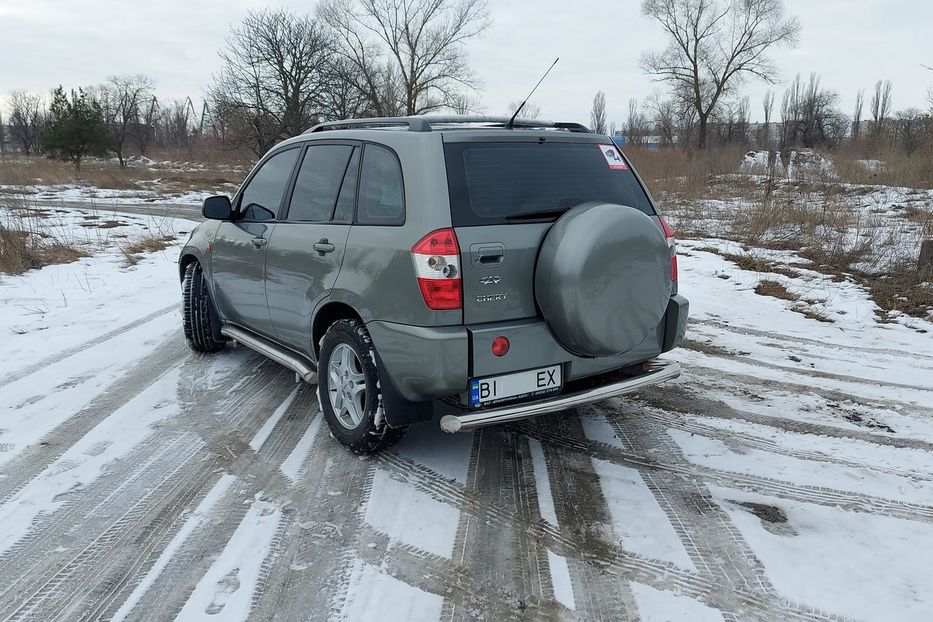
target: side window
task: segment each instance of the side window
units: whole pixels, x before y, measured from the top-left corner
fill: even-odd
[[[354,150],[344,175],[334,214],[334,221],[341,222],[348,222],[352,220],[356,202],[356,193],[361,149],[357,147]]]
[[[292,221],[327,222],[331,220],[338,194],[353,148],[348,145],[312,145],[307,148],[297,176],[288,211],[287,218]]]
[[[242,194],[238,211],[242,219],[256,221],[262,221],[275,219],[287,187],[289,179],[300,149],[294,148],[276,154],[266,161],[249,182]]]
[[[402,174],[398,159],[389,149],[376,145],[370,144],[365,147],[362,161],[358,211],[357,220],[358,224],[397,225],[403,224],[405,218]]]

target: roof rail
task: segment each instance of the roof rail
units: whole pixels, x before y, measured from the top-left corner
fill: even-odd
[[[371,128],[398,128],[405,127],[408,131],[425,132],[433,131],[433,126],[481,125],[491,128],[507,128],[509,117],[457,115],[422,115],[417,116],[352,119],[320,123],[305,131],[306,134],[333,130]],[[515,119],[511,126],[516,129],[543,129],[548,128],[583,133],[592,133],[587,127],[579,123],[526,119]]]

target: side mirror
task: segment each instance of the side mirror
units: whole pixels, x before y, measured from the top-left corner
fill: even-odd
[[[218,195],[209,197],[203,201],[202,214],[206,219],[221,220],[230,220],[232,213],[232,205],[229,197],[224,195]]]

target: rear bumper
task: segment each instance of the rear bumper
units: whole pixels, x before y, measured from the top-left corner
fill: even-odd
[[[374,320],[367,325],[380,360],[380,371],[398,392],[400,398],[410,402],[421,402],[445,397],[466,391],[470,378],[483,377],[557,364],[565,365],[565,379],[572,380],[588,377],[653,359],[662,353],[677,347],[683,339],[687,324],[688,304],[684,296],[674,295],[670,300],[667,311],[656,329],[650,332],[642,343],[630,351],[617,356],[593,358],[576,357],[568,352],[556,341],[545,323],[538,319],[511,321],[467,326],[423,327]],[[512,346],[507,356],[497,357],[491,353],[491,342],[499,335],[507,336]]]
[[[444,431],[452,433],[487,425],[499,424],[558,411],[573,407],[591,403],[626,394],[678,377],[682,370],[677,362],[653,363],[651,370],[643,374],[613,383],[559,396],[555,398],[536,402],[524,403],[501,408],[477,411],[459,415],[446,415],[441,418],[440,426]]]

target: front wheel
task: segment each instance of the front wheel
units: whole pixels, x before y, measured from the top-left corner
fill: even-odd
[[[191,349],[198,352],[209,353],[218,351],[224,347],[224,339],[220,332],[219,322],[215,313],[201,265],[196,261],[187,265],[182,286],[183,297],[182,304],[183,326],[186,342]]]
[[[405,432],[405,428],[391,428],[385,421],[383,402],[374,355],[374,348],[368,330],[357,320],[339,320],[329,327],[321,343],[318,376],[320,405],[332,434],[342,443],[356,453],[373,453],[397,442]]]

